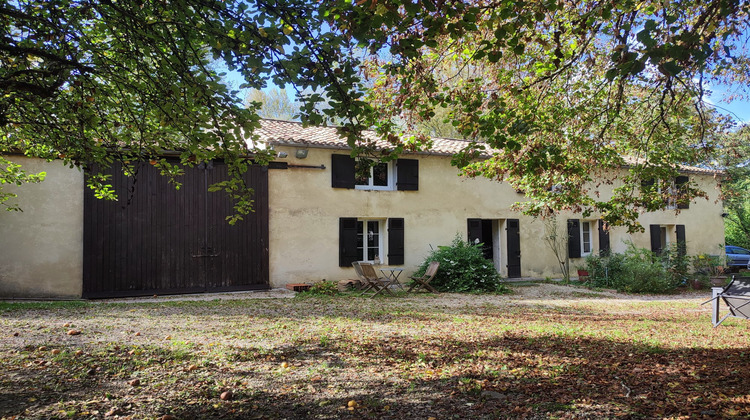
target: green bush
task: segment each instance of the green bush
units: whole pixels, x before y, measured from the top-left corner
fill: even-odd
[[[691,260],[685,253],[684,243],[682,244],[671,244],[661,253],[660,260],[670,278],[670,290],[671,290],[685,283],[688,279]]]
[[[474,245],[463,240],[457,235],[450,246],[439,246],[437,250],[433,250],[414,274],[416,276],[422,276],[431,261],[439,261],[440,265],[436,275],[430,284],[439,291],[460,292],[474,292],[478,291],[489,292],[503,292],[507,290],[491,261],[484,258],[482,252],[482,244]]]
[[[652,251],[642,248],[637,248],[631,244],[625,253],[623,277],[620,282],[621,287],[617,289],[627,292],[634,293],[664,293],[673,290],[675,286],[672,285],[672,277],[667,271],[660,259],[656,257]]]
[[[589,273],[589,284],[594,287],[600,287],[613,288],[619,291],[634,293],[664,293],[672,291],[684,282],[687,277],[689,258],[681,254],[677,247],[669,248],[659,256],[647,249],[635,247],[631,242],[624,254],[612,254],[606,257],[590,256],[586,258],[586,269]]]
[[[624,264],[624,254],[613,254],[606,256],[589,255],[586,259],[586,269],[589,273],[589,284],[594,287],[607,288],[614,288],[619,290],[621,288],[619,282],[623,278]]]

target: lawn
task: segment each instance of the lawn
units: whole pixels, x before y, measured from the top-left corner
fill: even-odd
[[[516,285],[512,295],[451,295],[364,299],[350,296],[172,302],[116,303],[63,302],[51,303],[0,303],[0,418],[8,418],[316,418],[439,419],[462,418],[681,418],[744,417],[750,415],[750,382],[744,379],[750,367],[750,322],[731,318],[717,329],[711,327],[709,306],[699,305],[710,293],[647,299],[622,297],[562,285]]]

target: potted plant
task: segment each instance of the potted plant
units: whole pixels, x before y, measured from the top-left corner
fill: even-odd
[[[713,287],[722,287],[726,285],[727,279],[721,257],[717,255],[709,255],[704,253],[696,256],[693,259],[693,265],[695,277],[693,281],[702,280],[703,283],[706,281],[702,279],[708,278],[708,283]],[[692,285],[695,289],[695,284]]]

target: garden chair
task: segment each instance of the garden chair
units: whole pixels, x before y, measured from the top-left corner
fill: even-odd
[[[722,289],[717,287],[713,288],[713,297],[702,304],[713,302],[712,313],[712,322],[714,327],[718,326],[730,316],[745,319],[750,319],[750,278],[732,276],[731,282]],[[719,320],[721,300],[727,306],[729,313]]]
[[[409,277],[414,281],[407,291],[408,292],[416,292],[422,289],[427,289],[425,290],[435,293],[439,293],[436,289],[429,284],[432,280],[436,274],[439,267],[440,263],[439,261],[431,261],[423,276],[417,277]]]
[[[361,278],[366,286],[361,294],[362,296],[368,293],[373,293],[370,297],[374,297],[381,293],[385,293],[393,295],[393,292],[388,289],[389,281],[384,278],[378,277],[374,267],[371,263],[361,262],[352,263],[359,276],[361,271]]]

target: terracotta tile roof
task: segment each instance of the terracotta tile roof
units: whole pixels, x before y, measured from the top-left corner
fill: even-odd
[[[298,122],[267,119],[262,119],[261,128],[255,131],[260,143],[275,145],[305,146],[314,147],[344,149],[350,149],[345,139],[339,136],[336,127],[303,127],[302,123]],[[450,156],[462,150],[469,142],[465,140],[442,138],[433,138],[430,150],[419,154],[439,155]],[[375,148],[388,148],[393,147],[389,143],[378,138],[373,131],[363,131],[363,139],[365,143],[374,142]],[[684,165],[681,169],[686,172],[708,174],[723,174],[723,171]],[[636,163],[636,159],[626,157],[626,165],[632,165]]]
[[[301,123],[268,119],[262,119],[261,128],[255,131],[259,138],[259,142],[274,145],[301,145],[305,146],[344,149],[350,149],[345,139],[339,136],[336,127],[303,127]],[[433,138],[433,144],[429,151],[423,154],[444,155],[451,155],[460,151],[469,143],[465,140],[438,138]],[[389,143],[378,138],[373,131],[363,131],[363,139],[365,143],[374,142],[375,148],[392,148]]]

